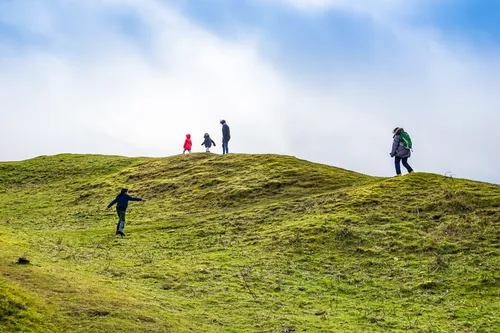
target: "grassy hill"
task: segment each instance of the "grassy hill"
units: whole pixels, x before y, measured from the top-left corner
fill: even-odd
[[[226,155],[193,154],[160,159],[78,155],[60,155],[10,163],[0,163],[0,332],[367,332],[500,332],[500,186],[421,173],[398,178],[375,178],[336,168],[276,155]],[[122,185],[148,201],[130,204],[125,239],[114,236],[116,221],[114,209],[105,209]],[[30,264],[18,264],[19,257],[29,260]]]

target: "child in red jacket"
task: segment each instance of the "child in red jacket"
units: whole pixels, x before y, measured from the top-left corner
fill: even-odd
[[[187,150],[190,154],[191,152],[192,146],[191,135],[187,133],[186,138],[183,148],[184,147],[183,155]]]

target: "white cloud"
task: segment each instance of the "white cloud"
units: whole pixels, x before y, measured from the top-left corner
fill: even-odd
[[[0,159],[16,159],[68,151],[133,155],[168,155],[180,152],[185,134],[191,133],[199,150],[203,133],[210,132],[216,141],[220,141],[219,118],[226,118],[232,128],[233,139],[230,147],[233,151],[286,153],[371,174],[388,175],[393,173],[392,160],[388,157],[392,127],[405,126],[415,139],[415,153],[412,162],[416,169],[440,173],[450,171],[459,176],[499,182],[495,142],[500,142],[499,134],[493,130],[499,120],[497,91],[500,87],[498,62],[443,41],[436,32],[417,30],[402,26],[391,28],[398,41],[397,49],[386,51],[398,53],[363,72],[346,68],[344,73],[330,73],[331,84],[325,86],[283,73],[259,53],[259,35],[244,36],[237,40],[227,41],[204,29],[161,2],[153,0],[95,1],[63,2],[76,14],[71,30],[59,22],[56,10],[48,2],[28,11],[18,2],[0,17],[3,22],[32,22],[21,27],[32,32],[41,32],[51,43],[49,49],[33,47],[14,54],[10,44],[0,45],[6,51],[0,60],[0,102],[1,107],[0,140],[5,143],[0,148]],[[147,50],[110,26],[105,16],[118,9],[131,11],[139,15],[147,32]],[[21,21],[5,19],[16,15],[22,17]]]
[[[173,154],[180,150],[186,133],[192,133],[196,142],[200,142],[204,132],[210,132],[216,139],[220,132],[219,119],[226,118],[233,128],[235,145],[230,148],[242,149],[238,142],[245,142],[248,150],[258,151],[268,140],[247,128],[257,128],[261,131],[272,131],[275,138],[282,136],[281,130],[273,125],[276,120],[273,109],[284,97],[283,83],[272,68],[260,62],[254,43],[250,40],[239,43],[230,43],[206,32],[156,1],[126,2],[108,2],[108,6],[92,9],[98,11],[114,10],[114,6],[128,6],[141,15],[151,34],[154,61],[124,37],[111,31],[101,22],[92,22],[99,25],[103,32],[81,49],[103,46],[105,50],[94,50],[99,57],[76,59],[70,56],[33,50],[29,53],[3,62],[0,69],[4,74],[0,80],[1,99],[8,121],[2,124],[10,130],[2,132],[19,148],[2,152],[3,158],[21,158],[37,154],[72,150],[75,139],[85,141],[89,139],[84,136],[72,139],[71,145],[65,143],[68,128],[82,132],[97,130],[125,143],[121,151],[129,154],[146,153],[158,155]],[[111,153],[105,141],[82,150]],[[56,43],[68,48],[64,31],[57,31]],[[274,150],[286,152],[286,139],[276,141]],[[28,146],[22,145],[22,139],[27,136],[36,140]],[[43,141],[55,136],[61,142]]]

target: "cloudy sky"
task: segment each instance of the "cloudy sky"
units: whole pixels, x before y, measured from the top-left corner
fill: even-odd
[[[181,152],[185,133],[192,133],[196,150],[201,151],[202,134],[208,131],[217,142],[221,140],[219,120],[225,118],[232,129],[231,150],[235,152],[285,154],[374,175],[388,176],[394,173],[389,153],[393,127],[402,126],[412,135],[415,150],[410,164],[417,170],[500,183],[500,19],[500,1],[494,0],[48,0],[0,0],[0,160],[17,160],[63,152],[158,156],[167,156]]]

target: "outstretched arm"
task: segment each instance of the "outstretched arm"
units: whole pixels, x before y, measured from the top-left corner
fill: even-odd
[[[211,140],[213,145],[216,146],[215,142],[212,140]]]
[[[143,201],[143,199],[138,197],[134,197],[129,195],[128,198],[130,201]]]
[[[117,200],[116,198],[108,204],[107,208],[109,208],[115,204],[116,204]]]

